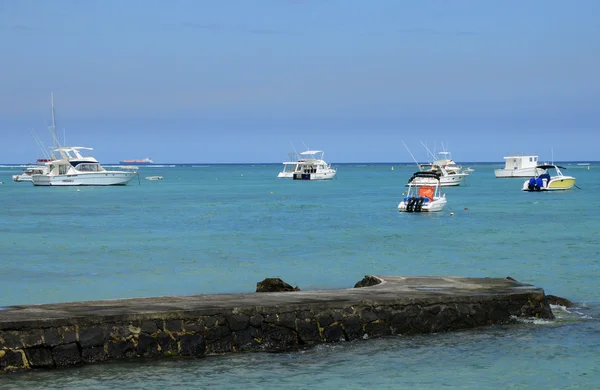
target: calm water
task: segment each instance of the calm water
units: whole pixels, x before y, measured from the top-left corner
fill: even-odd
[[[0,168],[0,250],[0,307],[8,305],[166,295],[251,292],[264,277],[278,277],[303,289],[348,288],[365,275],[446,275],[484,277],[510,277],[545,288],[546,293],[570,298],[578,307],[570,309],[554,308],[557,320],[433,335],[345,343],[286,354],[253,353],[193,360],[170,359],[144,363],[112,363],[67,370],[34,372],[0,377],[0,388],[162,389],[167,388],[397,388],[438,389],[444,387],[510,389],[547,388],[600,388],[600,164],[586,168],[569,164],[566,173],[576,176],[579,189],[557,193],[525,193],[520,190],[523,179],[494,179],[493,165],[476,165],[465,186],[447,189],[448,209],[436,214],[399,214],[396,209],[414,166],[357,164],[338,166],[338,179],[326,182],[301,182],[276,178],[280,165],[227,165],[184,167],[142,167],[142,182],[120,187],[44,188],[10,181],[20,169]],[[163,181],[145,181],[144,176],[163,175]]]

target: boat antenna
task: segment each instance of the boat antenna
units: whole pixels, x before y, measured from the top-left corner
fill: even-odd
[[[436,159],[435,154],[432,153],[425,144],[421,141],[420,141],[423,146],[424,146],[428,153],[433,159],[434,160]]]
[[[34,139],[42,151],[44,159],[45,158],[51,158],[51,156],[47,151],[45,146],[41,140],[33,130],[31,130],[32,135],[34,138]]]
[[[403,140],[402,141],[402,142],[410,155],[415,163],[419,168],[420,171],[421,169],[421,168],[419,164]]]
[[[53,150],[58,148],[60,145],[56,135],[55,118],[55,111],[53,97],[53,92],[51,92],[51,110],[52,124],[49,128],[50,131],[53,139]]]

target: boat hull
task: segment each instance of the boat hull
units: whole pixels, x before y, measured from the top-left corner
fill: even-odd
[[[575,186],[576,179],[572,177],[563,177],[559,178],[552,178],[547,185],[544,178],[543,185],[540,187],[530,188],[529,180],[525,181],[523,185],[523,191],[531,192],[548,191],[561,191],[568,190]]]
[[[294,173],[292,177],[294,181],[295,180],[329,180],[333,179],[336,175],[336,172],[321,172],[319,173]]]
[[[98,172],[81,174],[63,175],[52,176],[48,175],[36,175],[32,176],[32,182],[34,186],[105,186],[126,185],[138,174],[133,172],[115,172],[107,171],[105,172]]]
[[[541,172],[540,170],[536,170],[536,167],[526,167],[528,168],[512,169],[498,169],[494,170],[495,178],[517,178],[530,177],[535,176]]]
[[[437,212],[442,211],[444,207],[447,203],[446,197],[436,198],[432,201],[424,200],[422,204],[416,207],[415,208],[414,203],[411,208],[411,198],[405,198],[399,203],[398,208],[399,212]]]

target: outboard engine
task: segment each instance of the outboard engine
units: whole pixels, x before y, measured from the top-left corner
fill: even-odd
[[[424,202],[424,198],[422,197],[420,197],[416,199],[414,209],[415,212],[421,212],[423,203]]]
[[[536,190],[540,190],[544,187],[543,183],[543,179],[540,177],[539,176],[536,180],[536,188],[537,186]]]
[[[415,205],[416,201],[416,198],[414,197],[410,197],[408,200],[406,207],[406,211],[409,212],[415,211],[414,210]]]

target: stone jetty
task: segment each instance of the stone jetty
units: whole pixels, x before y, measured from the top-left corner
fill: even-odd
[[[554,318],[543,289],[506,278],[419,277],[376,276],[382,283],[365,287],[330,290],[158,297],[6,307],[0,309],[0,372],[67,367],[122,359],[153,358],[171,356],[200,358],[209,355],[249,351],[288,351],[320,344],[408,334],[440,332],[515,322],[518,317]]]

